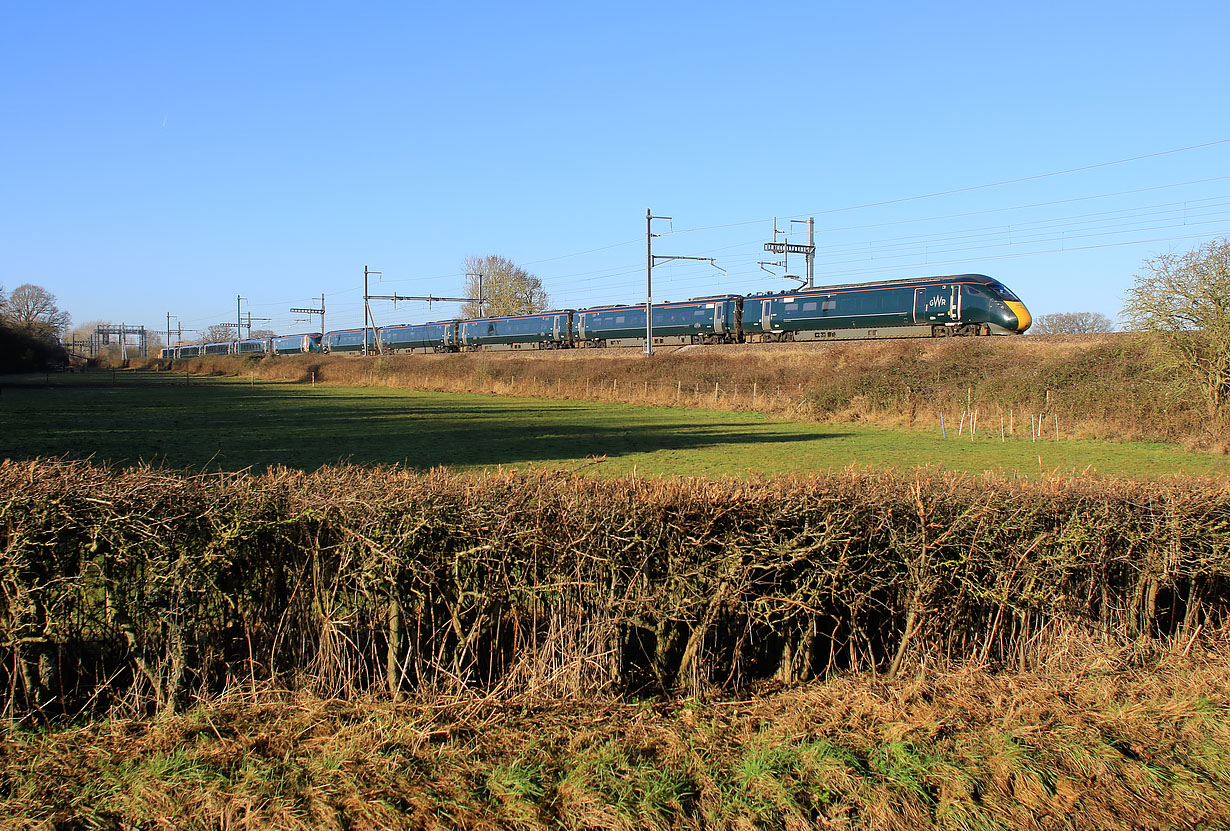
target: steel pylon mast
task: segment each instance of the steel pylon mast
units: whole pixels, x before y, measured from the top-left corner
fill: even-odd
[[[716,268],[725,273],[725,269],[717,266],[714,258],[687,256],[663,255],[656,255],[652,253],[652,239],[658,235],[652,233],[652,221],[656,219],[670,221],[671,217],[653,215],[651,209],[646,210],[646,336],[644,353],[650,357],[653,353],[652,324],[652,270],[657,263],[678,260],[692,260],[709,262]]]

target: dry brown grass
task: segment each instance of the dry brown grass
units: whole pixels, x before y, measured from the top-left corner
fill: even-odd
[[[198,705],[185,714],[147,720],[114,720],[38,733],[11,729],[0,736],[0,828],[611,829],[881,828],[1060,829],[1215,828],[1230,823],[1230,665],[1223,643],[1173,643],[1158,651],[1077,638],[1068,645],[1073,659],[1035,673],[990,672],[970,666],[921,670],[894,681],[859,673],[745,700],[638,703],[611,699],[421,698],[397,704],[381,698],[345,702],[302,695],[237,696]]]

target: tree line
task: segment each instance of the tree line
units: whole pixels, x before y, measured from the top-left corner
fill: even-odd
[[[68,356],[60,341],[71,323],[70,315],[58,307],[55,296],[42,287],[27,283],[19,286],[8,293],[0,284],[0,371],[10,372],[36,370],[67,363]]]

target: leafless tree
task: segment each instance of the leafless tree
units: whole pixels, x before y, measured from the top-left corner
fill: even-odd
[[[1070,313],[1056,313],[1041,315],[1035,318],[1030,334],[1096,334],[1113,332],[1115,328],[1113,321],[1106,315],[1095,312],[1074,312]]]
[[[235,324],[219,323],[208,326],[199,340],[200,343],[211,343],[228,342],[236,339],[236,329]]]
[[[547,309],[549,298],[539,278],[504,257],[496,255],[466,257],[462,268],[467,275],[465,286],[468,297],[483,297],[484,303],[472,302],[462,307],[462,315],[467,318],[528,314]]]
[[[6,322],[14,328],[36,336],[45,340],[58,341],[67,330],[71,322],[71,316],[58,308],[55,296],[42,287],[27,283],[16,287],[3,303],[3,315]]]
[[[1204,400],[1212,429],[1224,432],[1230,423],[1230,372],[1230,239],[1222,238],[1205,243],[1186,253],[1166,253],[1145,261],[1133,287],[1127,293],[1122,315],[1132,329],[1150,334],[1163,364],[1180,381],[1199,391]]]

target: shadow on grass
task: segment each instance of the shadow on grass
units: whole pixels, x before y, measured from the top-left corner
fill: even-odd
[[[193,379],[189,386],[167,374],[155,379],[132,380],[115,387],[97,386],[98,378],[56,386],[9,387],[0,399],[0,456],[19,459],[41,456],[92,457],[95,461],[126,465],[142,461],[170,468],[234,470],[283,464],[308,470],[343,461],[361,464],[403,464],[417,468],[448,466],[478,467],[531,463],[548,465],[595,456],[619,457],[625,455],[739,446],[753,460],[760,446],[842,437],[840,432],[740,419],[729,414],[578,402],[417,393],[379,388],[308,388],[292,385],[248,385],[236,380]]]

